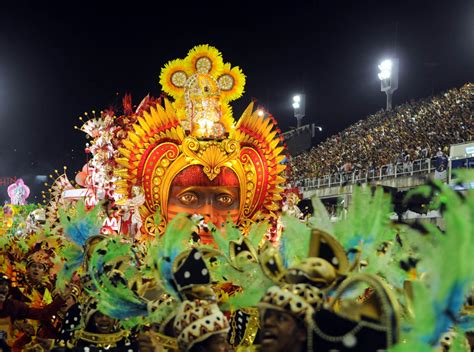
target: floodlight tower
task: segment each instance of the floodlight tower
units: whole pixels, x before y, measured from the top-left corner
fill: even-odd
[[[305,116],[305,95],[303,94],[298,94],[294,96],[293,97],[293,104],[292,104],[294,111],[294,115],[297,120],[297,128],[301,128],[301,122],[302,118]]]
[[[378,76],[381,82],[381,91],[386,93],[387,99],[386,111],[392,110],[392,95],[394,91],[398,89],[399,59],[387,59],[382,61],[378,67],[380,71],[378,74]]]

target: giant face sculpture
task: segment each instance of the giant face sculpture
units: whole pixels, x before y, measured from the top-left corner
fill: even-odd
[[[201,215],[207,220],[220,227],[229,219],[236,223],[239,217],[240,199],[240,188],[238,179],[234,172],[227,168],[223,168],[217,177],[210,181],[202,170],[201,166],[194,165],[187,168],[180,172],[172,182],[168,200],[167,215],[167,219],[170,220],[179,213],[183,212],[193,214]]]
[[[137,118],[137,122],[119,150],[122,155],[115,160],[123,167],[114,173],[119,179],[116,183],[116,193],[123,198],[117,201],[126,205],[126,199],[132,197],[132,188],[137,185],[143,188],[146,202],[139,208],[143,221],[142,233],[154,236],[163,232],[167,222],[179,212],[202,215],[219,227],[229,218],[243,228],[263,217],[276,217],[280,206],[282,187],[284,183],[283,172],[284,149],[274,119],[269,115],[260,116],[253,108],[253,103],[244,111],[238,123],[234,123],[228,102],[239,97],[243,90],[245,78],[237,67],[231,68],[229,63],[224,65],[219,52],[213,47],[199,46],[192,49],[184,60],[173,60],[162,69],[161,82],[165,92],[175,98],[174,103],[165,99],[164,106],[157,104]],[[158,210],[164,220],[159,227],[155,225],[155,215]]]

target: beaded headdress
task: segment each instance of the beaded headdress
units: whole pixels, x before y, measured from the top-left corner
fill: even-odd
[[[217,334],[229,332],[229,324],[227,319],[216,304],[203,300],[197,300],[191,301],[185,300],[179,307],[175,318],[174,327],[177,338],[178,345],[182,351],[188,351],[197,343],[205,340],[211,336]]]

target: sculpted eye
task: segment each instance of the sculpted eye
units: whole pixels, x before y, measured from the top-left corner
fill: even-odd
[[[233,197],[225,193],[221,193],[216,196],[216,199],[220,206],[231,206],[234,202],[234,201]]]
[[[197,203],[198,201],[198,197],[196,193],[192,192],[186,192],[178,196],[179,201],[183,204],[186,205],[193,205]]]

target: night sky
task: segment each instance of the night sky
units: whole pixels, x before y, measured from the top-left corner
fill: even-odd
[[[78,117],[87,111],[104,109],[111,105],[119,106],[123,94],[131,93],[136,104],[147,94],[160,95],[158,80],[161,67],[169,60],[184,57],[194,45],[206,43],[218,47],[225,61],[240,66],[247,77],[246,94],[233,104],[236,119],[253,97],[275,116],[284,132],[296,124],[291,105],[291,95],[300,92],[306,93],[306,116],[302,123],[315,123],[323,127],[323,132],[316,138],[318,142],[385,106],[385,95],[381,92],[377,66],[382,59],[392,56],[400,58],[399,90],[394,94],[394,104],[427,96],[474,81],[474,0],[412,1],[286,1],[286,5],[255,0],[226,2],[199,2],[157,1],[145,3],[137,1],[94,4],[86,1],[40,2],[3,2],[0,14],[0,181],[7,177],[22,177],[30,181],[36,175],[47,175],[67,164],[71,179],[86,160],[84,149],[85,135],[72,127],[79,124]],[[7,199],[6,187],[0,184],[0,201]],[[36,197],[41,189],[39,184],[30,184]]]

